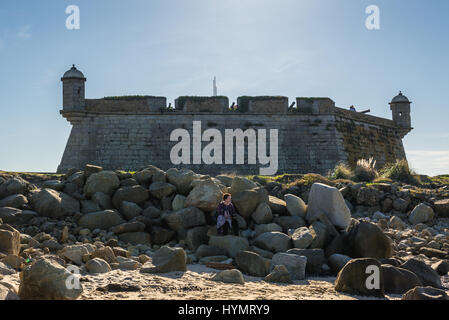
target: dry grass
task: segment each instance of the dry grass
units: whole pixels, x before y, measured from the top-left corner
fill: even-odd
[[[376,162],[373,157],[368,159],[359,159],[357,162],[354,172],[353,180],[355,181],[362,182],[371,182],[379,176],[379,174],[376,168]]]

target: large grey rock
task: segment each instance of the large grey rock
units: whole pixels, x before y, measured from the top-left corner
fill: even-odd
[[[245,283],[242,273],[238,270],[237,269],[233,269],[231,270],[224,270],[214,275],[211,279],[212,281],[228,283],[243,284]]]
[[[324,251],[321,249],[291,249],[286,252],[292,254],[295,254],[300,256],[304,256],[307,258],[306,273],[309,274],[314,275],[318,275],[321,273],[322,267],[325,262],[325,258]]]
[[[281,232],[283,231],[282,227],[275,223],[270,223],[268,224],[261,224],[255,225],[255,237],[259,236],[261,234],[268,232]]]
[[[398,198],[394,200],[392,204],[394,209],[400,212],[406,212],[408,207],[411,201],[400,198]]]
[[[102,210],[102,208],[97,202],[90,200],[82,200],[80,201],[81,205],[81,212],[85,214],[93,212],[97,212]]]
[[[113,209],[112,198],[108,195],[102,192],[97,192],[95,193],[94,193],[91,199],[99,205],[104,210]]]
[[[406,269],[414,273],[418,278],[421,282],[423,286],[428,286],[436,288],[441,288],[442,286],[441,279],[437,272],[429,266],[423,262],[416,259],[412,258],[400,266],[401,268]]]
[[[110,272],[112,270],[109,264],[104,260],[100,258],[96,258],[89,260],[86,264],[86,269],[91,273],[97,274]]]
[[[302,218],[305,218],[307,213],[307,206],[301,198],[292,194],[287,194],[283,196],[286,203],[287,210],[291,216],[298,216]]]
[[[25,205],[28,204],[28,200],[27,199],[24,195],[20,194],[14,194],[16,195],[11,195],[1,200],[0,201],[0,207],[10,207],[20,209]]]
[[[219,187],[211,180],[204,180],[196,183],[196,185],[186,198],[185,203],[185,207],[196,207],[206,212],[210,212],[216,209],[222,199],[223,194]]]
[[[299,256],[295,254],[283,253],[278,253],[273,256],[271,261],[271,265],[272,269],[277,265],[284,265],[290,273],[292,280],[301,280],[305,279],[306,270],[307,258],[303,256]]]
[[[95,247],[93,245],[89,244],[82,244],[80,245],[70,245],[66,246],[61,250],[58,253],[59,256],[64,258],[71,262],[77,264],[75,265],[81,266],[83,262],[83,256],[89,254],[93,253],[95,251]]]
[[[343,229],[347,229],[351,219],[351,213],[345,202],[343,197],[337,188],[318,183],[313,184],[309,194],[307,215],[306,217],[309,221],[316,216],[324,212],[326,215],[335,226]]]
[[[267,232],[258,236],[255,240],[255,245],[261,247],[259,248],[265,249],[271,251],[275,253],[280,252],[284,252],[291,248],[291,238],[287,235],[283,233],[279,232]]]
[[[172,194],[176,191],[176,187],[173,185],[169,183],[163,182],[155,182],[150,185],[149,190],[152,196],[158,199],[161,199]]]
[[[15,194],[25,194],[29,189],[29,183],[23,179],[19,177],[15,177],[10,179],[9,179],[2,183],[0,183],[0,199],[2,199],[8,196]]]
[[[195,253],[196,259],[200,259],[204,257],[213,256],[226,255],[227,253],[226,249],[220,247],[207,245],[205,244],[201,244],[197,249]]]
[[[315,221],[310,227],[309,230],[313,237],[313,240],[309,247],[313,249],[319,249],[324,248],[329,239],[329,233],[327,228],[325,224],[319,221]]]
[[[406,269],[395,267],[391,265],[386,264],[381,266],[384,280],[385,292],[391,294],[403,294],[417,286],[422,286],[421,282],[416,275],[412,272]]]
[[[259,204],[254,212],[251,216],[255,223],[260,224],[266,224],[272,221],[273,217],[272,212],[270,206],[266,203],[264,202]]]
[[[449,296],[447,294],[444,290],[438,289],[431,287],[415,287],[407,292],[403,295],[402,300],[432,300],[436,301],[441,300],[449,300]]]
[[[186,255],[185,251],[181,248],[175,247],[176,248],[171,248],[167,246],[163,246],[157,251],[153,254],[152,260],[144,264],[141,269],[141,272],[146,273],[167,273],[175,271],[187,271],[186,262]]]
[[[209,240],[209,246],[214,246],[223,249],[228,257],[234,258],[238,253],[240,251],[249,249],[249,243],[246,238],[229,235],[225,236],[211,236]]]
[[[292,283],[291,277],[289,272],[287,268],[283,265],[276,265],[271,272],[264,279],[264,281],[268,282],[277,283]]]
[[[434,203],[436,214],[437,212],[438,217],[449,217],[449,199],[442,199],[444,200],[439,200]]]
[[[362,258],[358,259],[354,259],[348,262],[338,274],[335,283],[335,290],[337,291],[355,295],[368,296],[383,298],[385,293],[384,288],[384,281],[380,263],[376,259],[366,258]],[[367,284],[368,277],[372,277],[372,271],[367,273],[369,267],[377,268],[379,279],[379,288],[370,288]]]
[[[358,190],[356,198],[358,204],[370,207],[373,207],[378,205],[381,197],[380,193],[377,189],[366,187],[362,187]]]
[[[306,227],[302,227],[295,230],[291,237],[292,239],[293,248],[304,249],[308,248],[311,243],[313,242],[314,236],[310,230]]]
[[[423,223],[427,222],[433,219],[434,215],[434,212],[432,208],[427,205],[423,203],[421,203],[415,207],[411,213],[410,212],[409,219],[410,223],[414,224]]]
[[[126,233],[123,233],[119,235],[119,239],[125,243],[129,243],[133,245],[143,244],[147,244],[147,245],[151,244],[151,238],[149,233],[143,232],[130,232]]]
[[[268,204],[270,207],[274,215],[278,215],[282,216],[288,214],[286,201],[283,200],[273,196],[269,195],[269,200]]]
[[[92,197],[96,192],[100,192],[112,196],[113,192],[120,186],[120,181],[116,173],[111,171],[102,171],[100,172],[91,174],[87,180],[84,186],[84,192],[88,198]]]
[[[144,223],[137,221],[133,221],[111,227],[109,230],[110,231],[117,235],[120,234],[134,232],[140,232],[144,231],[146,226]]]
[[[120,208],[121,203],[124,201],[133,202],[137,204],[141,204],[145,202],[149,197],[149,191],[140,185],[134,186],[121,187],[113,194],[112,202],[115,208]]]
[[[179,170],[175,168],[170,168],[172,169],[167,170],[166,174],[168,182],[176,186],[177,192],[183,195],[188,195],[191,189],[191,187],[190,186],[193,180],[196,176],[196,174],[192,171],[187,169],[183,169]]]
[[[183,209],[185,206],[186,197],[182,195],[178,194],[177,194],[173,200],[172,203],[172,207],[173,211],[177,211]]]
[[[0,224],[0,252],[4,252],[5,254],[9,254],[18,255],[20,252],[20,232],[15,229],[12,227],[6,224],[2,224],[1,226]]]
[[[273,222],[281,226],[284,233],[288,233],[289,228],[290,229],[297,229],[306,225],[306,223],[304,219],[298,216],[281,216],[273,219]]]
[[[171,229],[177,231],[181,229],[186,229],[198,226],[205,225],[206,221],[204,212],[199,209],[195,207],[190,207],[171,213],[167,213],[163,214],[162,218],[167,224]]]
[[[76,300],[83,292],[82,284],[78,281],[79,287],[71,287],[67,286],[67,283],[74,285],[75,281],[71,282],[70,280],[76,276],[60,265],[55,260],[45,258],[41,258],[31,265],[27,266],[20,275],[19,297],[23,300]]]
[[[143,211],[144,210],[135,203],[126,201],[122,201],[120,208],[120,212],[123,216],[125,219],[130,220],[141,215]]]
[[[332,254],[328,259],[329,267],[330,265],[331,269],[334,273],[338,273],[348,262],[352,260],[352,258],[348,256],[340,254]]]
[[[16,271],[14,269],[2,262],[0,262],[0,276],[11,275],[16,273]]]
[[[18,223],[20,223],[22,220],[20,216],[22,212],[22,210],[16,208],[6,207],[0,207],[0,219],[5,223],[13,224]]]
[[[91,230],[98,229],[107,230],[112,227],[125,223],[126,221],[122,219],[118,212],[114,210],[105,210],[99,212],[89,213],[81,217],[79,221],[78,220],[78,225],[84,228],[87,228]]]
[[[171,230],[158,226],[152,226],[150,235],[152,244],[157,245],[162,245],[166,244],[172,240],[176,233],[175,231]]]
[[[263,202],[268,203],[268,195],[267,191],[263,188],[257,188],[250,190],[245,190],[233,195],[232,200],[238,212],[245,218],[249,218],[256,209],[259,204]]]
[[[80,205],[79,201],[64,193],[60,192],[50,189],[44,189],[34,193],[31,197],[31,204],[34,210],[41,215],[47,217],[55,218],[59,218],[72,215],[80,211]]]
[[[246,190],[250,190],[256,188],[257,184],[254,182],[246,178],[238,176],[237,176],[233,178],[230,191],[233,195],[241,192]]]
[[[198,227],[195,227],[191,229],[187,230],[186,239],[185,237],[185,242],[188,248],[189,249],[194,251],[195,250],[202,244],[207,244],[209,239],[207,235],[207,234],[209,227],[207,226],[202,226]]]
[[[266,262],[270,260],[264,258],[258,254],[250,251],[241,251],[235,256],[235,261],[240,270],[244,273],[253,276],[260,277],[264,277],[268,274],[269,266]]]

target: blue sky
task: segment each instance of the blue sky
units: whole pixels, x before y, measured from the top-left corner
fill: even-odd
[[[412,100],[412,124],[415,129],[403,140],[410,164],[419,173],[432,175],[449,173],[449,36],[449,1],[445,0],[228,0],[224,1],[210,0],[44,0],[38,1],[6,0],[0,4],[0,170],[54,172],[61,159],[71,127],[59,114],[62,102],[61,76],[74,62],[87,77],[86,96],[90,99],[113,95],[143,94],[167,96],[169,102],[182,95],[212,95],[212,77],[217,76],[219,94],[228,96],[232,103],[239,95],[286,95],[291,100],[298,96],[329,96],[341,107],[370,108],[374,115],[391,118],[388,102],[401,90]],[[73,4],[79,6],[81,14],[81,30],[66,30],[66,7]],[[376,4],[380,9],[380,30],[367,30],[365,7]]]

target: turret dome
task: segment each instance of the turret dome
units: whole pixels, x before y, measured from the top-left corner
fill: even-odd
[[[65,73],[62,78],[62,80],[67,79],[79,79],[86,80],[86,79],[83,73],[76,68],[74,64],[71,69],[66,72]]]

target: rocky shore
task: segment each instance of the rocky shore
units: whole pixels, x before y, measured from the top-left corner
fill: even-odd
[[[297,299],[447,299],[449,263],[449,184],[414,186],[397,182],[357,183],[346,180],[330,180],[317,175],[286,175],[269,182],[261,177],[245,177],[222,175],[214,177],[198,174],[186,169],[170,169],[166,172],[151,165],[135,173],[105,170],[88,164],[83,170],[72,169],[63,175],[44,175],[0,173],[0,299]],[[232,200],[238,212],[239,235],[216,236],[215,209],[226,192],[232,193]],[[379,269],[376,288],[367,287],[368,270]]]

